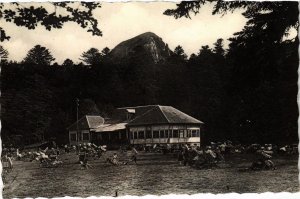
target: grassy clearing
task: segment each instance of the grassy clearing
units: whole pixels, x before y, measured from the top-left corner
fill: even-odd
[[[162,195],[174,193],[181,194],[212,193],[221,193],[236,192],[240,193],[251,192],[295,192],[299,191],[298,172],[297,164],[298,160],[298,156],[279,156],[274,158],[274,161],[277,166],[277,170],[273,171],[253,171],[241,172],[237,168],[250,166],[254,155],[231,155],[226,157],[226,164],[220,165],[220,168],[204,170],[198,170],[180,165],[172,155],[165,155],[149,153],[139,153],[138,160],[138,165],[133,164],[118,166],[113,166],[105,162],[103,158],[99,160],[91,160],[90,163],[94,168],[87,170],[82,170],[78,164],[76,164],[77,158],[76,154],[63,154],[60,159],[64,161],[64,166],[57,168],[39,168],[38,162],[24,162],[18,161],[14,163],[14,170],[8,174],[5,181],[7,182],[3,192],[3,198],[22,197],[36,197],[41,196],[45,197],[76,196],[86,197],[91,195],[98,196],[104,195],[112,197],[117,189],[119,195],[142,195],[149,194]],[[107,152],[107,156],[111,156],[112,152]],[[125,161],[127,155],[122,155]]]

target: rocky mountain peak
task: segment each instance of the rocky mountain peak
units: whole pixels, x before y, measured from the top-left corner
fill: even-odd
[[[168,57],[169,57],[171,52],[167,44],[165,44],[161,38],[154,33],[150,32],[146,32],[128,40],[124,41],[119,44],[111,51],[111,55],[114,60],[117,61],[122,61],[136,57],[153,60],[154,64],[164,60]]]

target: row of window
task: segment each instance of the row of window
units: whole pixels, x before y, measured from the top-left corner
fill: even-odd
[[[82,139],[78,140],[79,141],[89,141],[89,133],[82,133]],[[77,139],[76,133],[71,133],[70,136],[70,140],[73,141],[77,141],[76,137]],[[79,138],[81,138],[80,136]]]
[[[126,134],[124,133],[115,132],[113,133],[98,133],[97,136],[97,140],[111,140],[122,139],[126,139]]]
[[[143,139],[162,138],[179,138],[196,137],[200,137],[200,130],[175,130],[171,131],[167,130],[159,130],[161,131],[155,130],[153,132],[153,138],[152,136],[152,132],[149,130],[145,131],[143,131],[131,132],[131,138],[136,139]]]
[[[136,139],[143,139],[162,138],[179,138],[196,137],[200,137],[200,130],[169,130],[159,130],[161,131],[155,130],[153,132],[153,138],[151,130],[146,130],[148,131],[141,131],[131,132],[131,138]],[[82,139],[78,140],[86,141],[89,141],[89,133],[83,132],[82,135]],[[77,141],[76,138],[77,138],[76,133],[71,133],[70,136],[70,140],[73,141]],[[114,137],[123,138],[124,135],[120,137],[119,136],[121,135],[117,134],[116,135],[112,135],[109,137]],[[102,140],[102,135],[99,134],[98,136],[99,139],[100,135]],[[81,138],[81,136],[78,137]]]

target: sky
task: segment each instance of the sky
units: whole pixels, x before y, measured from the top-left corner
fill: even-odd
[[[105,47],[112,49],[118,44],[123,41],[129,39],[145,32],[152,32],[158,35],[173,50],[176,46],[181,45],[187,54],[197,53],[203,44],[212,46],[219,37],[225,39],[225,48],[228,43],[227,39],[233,36],[233,33],[240,31],[244,27],[246,20],[241,14],[241,10],[223,15],[212,15],[213,4],[209,4],[202,7],[199,14],[195,16],[193,14],[191,19],[185,18],[175,19],[174,17],[163,15],[163,12],[167,9],[176,7],[176,3],[170,2],[131,2],[125,3],[102,3],[102,7],[96,9],[93,13],[99,23],[98,27],[103,33],[103,37],[95,36],[80,27],[78,24],[71,22],[66,23],[62,29],[54,29],[47,31],[43,26],[39,26],[34,30],[29,30],[24,27],[19,27],[12,23],[5,22],[4,19],[0,20],[1,25],[11,38],[9,41],[2,42],[2,46],[9,51],[9,60],[21,61],[26,55],[28,51],[36,45],[39,44],[48,48],[56,59],[55,61],[60,64],[67,58],[68,58],[78,63],[81,54],[92,47],[99,49],[100,51]],[[52,9],[51,5],[42,2],[43,6],[48,7]],[[29,5],[24,3],[24,6]]]

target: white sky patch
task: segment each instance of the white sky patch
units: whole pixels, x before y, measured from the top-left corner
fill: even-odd
[[[11,39],[2,43],[3,47],[8,50],[10,60],[20,61],[25,57],[27,52],[35,45],[39,44],[48,48],[56,59],[56,62],[61,63],[67,58],[71,59],[75,62],[79,62],[80,55],[92,47],[98,48],[100,51],[105,47],[113,48],[122,41],[129,39],[145,32],[153,32],[163,39],[169,46],[172,50],[178,45],[182,46],[187,54],[198,53],[201,46],[206,45],[212,46],[218,38],[223,38],[228,46],[227,39],[233,36],[233,33],[240,31],[244,26],[247,20],[241,15],[241,11],[237,11],[233,13],[229,13],[223,16],[219,15],[212,15],[212,5],[209,4],[202,7],[199,14],[195,16],[191,15],[192,19],[183,18],[177,19],[171,16],[162,15],[166,9],[177,7],[175,2],[154,2],[150,3],[134,2],[127,3],[103,3],[101,8],[94,11],[95,18],[98,19],[100,29],[103,33],[103,37],[93,36],[77,24],[72,22],[66,23],[62,29],[54,29],[47,31],[44,27],[40,26],[33,30],[29,30],[23,27],[18,27],[14,24],[5,22],[0,20],[1,24]],[[47,5],[46,3],[41,5]]]

